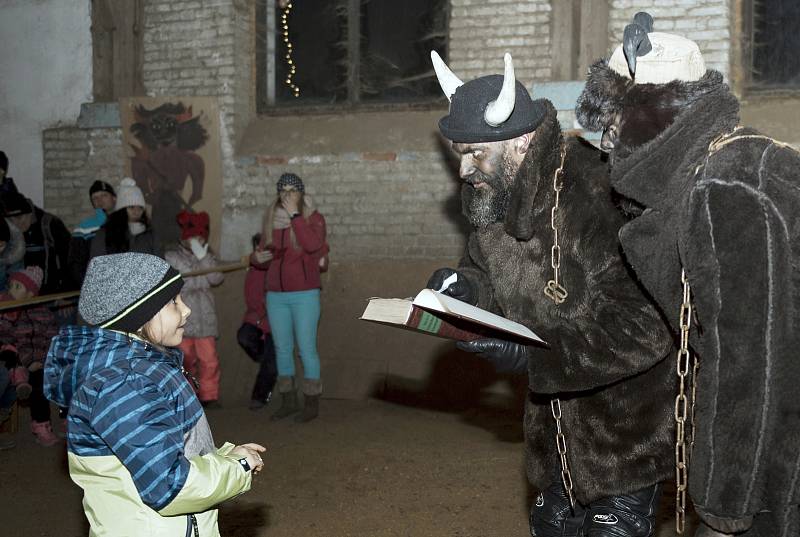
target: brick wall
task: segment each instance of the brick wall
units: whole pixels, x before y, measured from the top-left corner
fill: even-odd
[[[610,41],[614,46],[620,43],[625,26],[631,22],[634,14],[639,11],[647,11],[655,18],[654,30],[682,35],[696,42],[704,57],[707,67],[718,70],[727,77],[729,71],[731,31],[730,22],[731,0],[611,0],[611,9],[609,25]]]
[[[116,186],[124,175],[124,154],[122,144],[122,134],[119,128],[84,129],[73,127],[62,127],[43,131],[44,173],[44,208],[63,219],[68,228],[72,228],[81,220],[90,215],[92,209],[88,193],[91,183],[99,178]]]
[[[506,51],[513,56],[516,78],[528,87],[536,80],[547,80],[551,79],[550,44],[550,0],[451,0],[449,65],[456,75],[464,81],[487,74],[502,73],[503,67],[502,57]]]
[[[464,243],[456,184],[435,135],[435,119],[422,120],[409,135],[388,139],[393,122],[407,113],[386,113],[386,131],[376,134],[377,143],[341,149],[309,127],[290,126],[278,117],[269,127],[251,135],[264,140],[256,149],[237,151],[254,116],[254,0],[146,0],[144,27],[144,81],[148,95],[217,96],[220,102],[223,167],[223,257],[235,258],[249,249],[249,236],[260,227],[261,214],[279,174],[288,169],[305,177],[321,211],[327,217],[335,259],[457,257]],[[514,55],[518,79],[527,85],[550,79],[550,30],[551,0],[452,0],[450,26],[450,67],[464,80],[502,70],[502,53],[508,50]],[[62,128],[45,131],[45,206],[73,225],[89,209],[85,190],[96,177],[118,181],[123,172],[124,156],[119,129]],[[654,16],[658,30],[680,32],[698,41],[709,65],[727,73],[730,0],[612,0],[609,27],[612,43],[618,43],[624,27],[638,10],[649,10]],[[304,124],[341,121],[338,116],[300,118]],[[274,148],[280,138],[297,140],[292,152]],[[326,138],[350,138],[353,134],[346,128]]]
[[[392,152],[354,153],[318,155],[288,158],[274,157],[242,157],[238,162],[243,178],[226,201],[226,210],[237,212],[244,217],[244,225],[239,226],[241,233],[228,237],[245,249],[251,233],[258,230],[267,200],[275,199],[275,182],[283,171],[290,170],[305,178],[307,192],[326,219],[333,260],[376,259],[396,258],[403,259],[457,258],[463,250],[463,232],[459,215],[460,203],[458,184],[452,179],[439,152]]]
[[[144,59],[143,74],[147,95],[214,96],[219,98],[221,115],[223,160],[227,163],[232,159],[238,132],[244,129],[253,111],[252,73],[254,37],[254,0],[226,0],[211,2],[202,2],[198,0],[147,0],[144,9]]]

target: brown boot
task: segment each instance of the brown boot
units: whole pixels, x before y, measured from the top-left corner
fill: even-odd
[[[282,419],[299,411],[296,392],[294,386],[294,377],[278,377],[278,387],[281,397],[281,407],[271,416],[271,420],[276,421]]]
[[[319,411],[319,398],[322,392],[322,384],[320,379],[303,379],[303,384],[302,388],[304,396],[304,407],[302,412],[294,418],[295,422],[300,423],[305,423],[317,418]]]
[[[298,423],[305,423],[317,418],[319,411],[319,395],[304,395],[304,407],[301,413],[295,416],[294,421]]]

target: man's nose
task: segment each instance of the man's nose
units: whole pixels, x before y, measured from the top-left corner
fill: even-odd
[[[472,175],[476,170],[475,166],[470,159],[465,158],[461,160],[459,173],[461,178],[464,179]]]

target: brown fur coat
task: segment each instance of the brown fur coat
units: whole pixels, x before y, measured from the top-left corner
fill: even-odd
[[[525,425],[528,476],[533,486],[541,491],[558,474],[559,462],[556,447],[556,425],[551,414],[550,399],[560,397],[563,415],[562,420],[576,497],[583,504],[611,495],[630,492],[666,479],[674,471],[672,407],[676,382],[672,360],[673,341],[662,318],[632,276],[620,254],[617,233],[624,221],[611,199],[607,168],[596,149],[579,139],[568,139],[564,181],[557,221],[561,245],[561,280],[570,294],[565,303],[557,306],[542,292],[547,281],[553,277],[550,255],[553,234],[550,228],[550,213],[554,198],[552,179],[559,162],[562,137],[553,107],[548,103],[547,117],[537,131],[513,185],[512,204],[505,221],[471,233],[459,270],[479,288],[479,305],[528,326],[547,341],[551,348],[536,350],[529,362],[529,398],[526,406]],[[472,188],[465,186],[462,197],[466,208]]]

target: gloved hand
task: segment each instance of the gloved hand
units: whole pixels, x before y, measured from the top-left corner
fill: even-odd
[[[504,340],[492,338],[486,338],[470,341],[458,341],[456,344],[457,348],[467,352],[474,353],[485,359],[494,366],[497,372],[504,373],[525,374],[528,370],[528,359],[530,355],[530,348],[524,345]]]
[[[201,246],[199,239],[196,237],[189,238],[190,248],[192,252],[198,260],[202,260],[206,257],[208,250],[208,243],[202,244]]]
[[[453,269],[447,268],[442,268],[435,271],[428,281],[426,287],[438,291],[442,286],[445,280],[454,274],[457,276],[457,280],[446,288],[442,293],[472,305],[476,305],[478,300],[478,294],[474,284],[467,279],[463,274]]]

